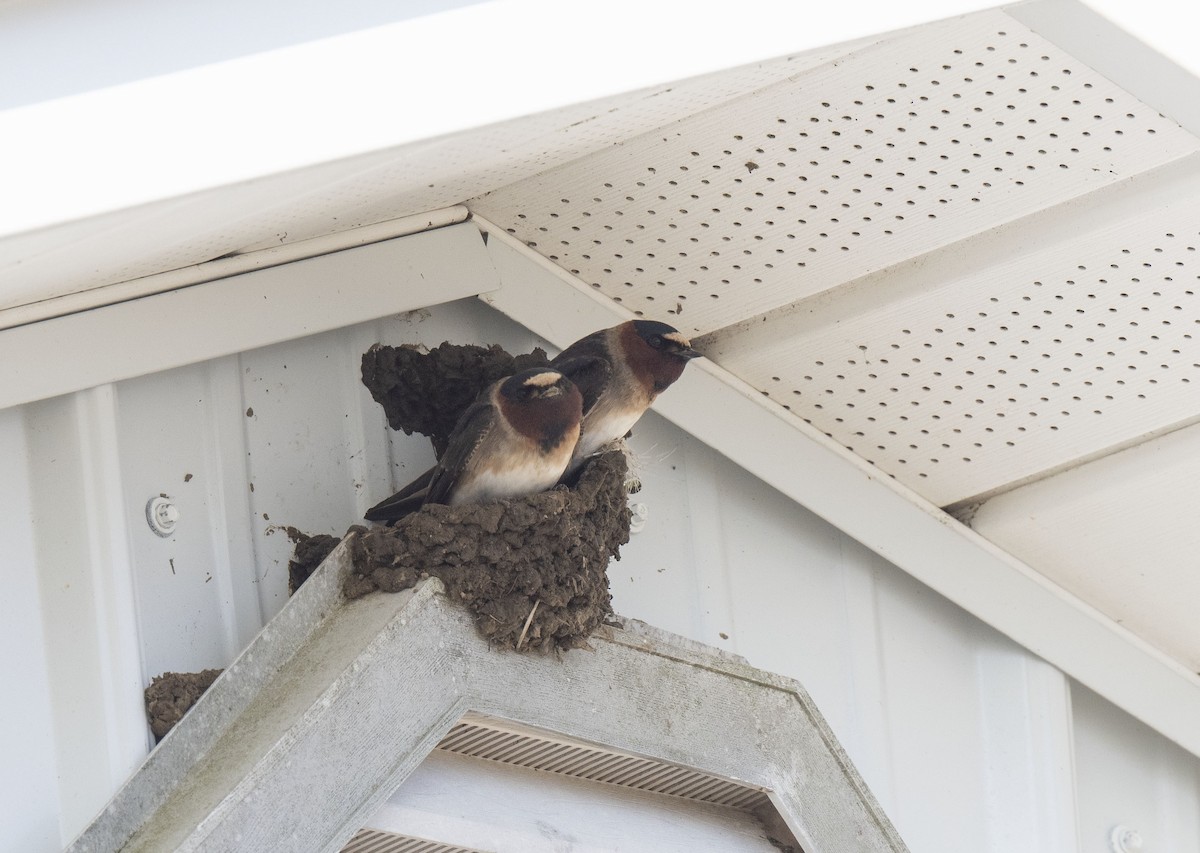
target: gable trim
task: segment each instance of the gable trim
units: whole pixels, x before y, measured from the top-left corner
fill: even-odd
[[[1194,754],[1200,756],[1200,678],[1140,638],[774,403],[743,381],[706,359],[696,359],[672,389],[654,404],[655,411],[939,593]],[[485,233],[502,287],[479,298],[553,343],[562,347],[590,332],[634,317],[633,313],[597,293],[478,214],[472,218]]]
[[[341,584],[351,570],[351,550],[346,540],[172,731],[69,850],[75,853],[106,850],[340,850],[469,711],[764,790],[805,851],[903,851],[907,849],[802,687],[794,681],[754,669],[734,656],[632,622],[593,637],[594,649],[568,651],[560,658],[495,650],[476,630],[467,611],[446,602],[441,582],[432,578],[405,592],[344,600]]]

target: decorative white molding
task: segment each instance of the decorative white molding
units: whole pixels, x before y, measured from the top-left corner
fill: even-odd
[[[703,774],[764,791],[805,851],[902,851],[907,849],[804,690],[796,682],[754,669],[737,657],[633,622],[592,638],[594,650],[573,650],[557,658],[495,650],[478,634],[467,611],[446,602],[440,582],[432,579],[409,591],[344,600],[340,587],[353,566],[345,541],[157,748],[98,818],[69,848],[73,853],[114,850],[336,851],[344,845],[465,714],[472,712]]]
[[[202,361],[393,314],[474,295],[499,286],[476,227],[463,223],[259,270],[23,326],[0,331],[0,362],[10,366],[0,384],[0,408]]]
[[[248,251],[101,287],[93,288],[0,310],[0,330],[178,289],[188,287],[413,234],[462,222],[470,214],[465,207],[456,206],[413,215],[300,241]]]

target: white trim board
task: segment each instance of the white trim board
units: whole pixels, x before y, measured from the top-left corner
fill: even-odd
[[[599,11],[555,0],[509,0],[468,6],[151,77],[0,112],[0,136],[6,147],[0,170],[6,203],[0,211],[0,234],[13,234],[143,203],[440,136],[554,108],[783,55],[980,8],[987,0],[927,0],[917,13],[902,4],[881,4],[867,15],[851,5],[834,6],[815,17],[805,5],[763,0],[741,0],[735,14],[716,5],[615,0]],[[49,52],[61,43],[61,33],[39,34]],[[79,133],[79,128],[110,128],[106,133]],[[252,128],[251,133],[230,133],[230,128]],[[622,61],[610,61],[618,44]],[[154,43],[154,31],[141,34]]]
[[[346,601],[341,587],[353,568],[350,545],[345,540],[179,723],[69,849],[74,853],[114,850],[273,851],[339,851],[468,711],[617,753],[703,774],[709,781],[764,792],[804,851],[904,852],[907,848],[802,687],[792,680],[754,669],[734,656],[629,621],[593,636],[594,649],[567,651],[560,657],[496,650],[478,633],[466,609],[447,603],[441,581],[432,578],[397,594],[378,593]]]
[[[0,309],[0,330],[18,326],[218,280],[426,231],[461,222],[470,215],[465,207],[455,206],[426,212],[296,242],[233,254],[207,261],[115,283]]]
[[[19,366],[7,371],[0,385],[0,409],[243,351],[384,316],[478,294],[499,285],[475,226],[459,224],[281,265],[14,328],[0,331],[0,364]]]
[[[1145,103],[1173,119],[1192,134],[1200,134],[1200,101],[1197,97],[1200,82],[1194,72],[1195,61],[1183,67],[1132,35],[1105,16],[1114,0],[1102,0],[1093,7],[1074,0],[1028,0],[1002,7],[1007,14],[1060,47]],[[1186,6],[1173,4],[1154,11],[1161,17],[1165,13],[1175,18],[1180,30],[1187,32],[1190,16]]]
[[[944,596],[1187,749],[1200,756],[1200,679],[1153,647],[795,417],[734,376],[707,360],[697,360],[655,405],[656,411],[784,494],[798,502]],[[489,236],[488,248],[503,286],[482,297],[490,305],[561,347],[590,332],[634,317],[631,312],[602,297],[486,220],[474,218]]]

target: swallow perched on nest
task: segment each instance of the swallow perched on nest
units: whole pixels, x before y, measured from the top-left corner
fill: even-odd
[[[546,490],[558,482],[572,458],[579,437],[582,414],[582,394],[573,382],[556,369],[546,367],[526,370],[492,384],[459,418],[444,454],[435,467],[396,494],[368,510],[364,518],[373,521],[395,521],[429,503],[456,505],[522,496]],[[584,371],[589,365],[585,361],[575,365]]]
[[[626,435],[657,397],[680,377],[688,361],[702,354],[692,348],[688,339],[672,326],[657,321],[633,320],[593,333],[571,344],[550,362],[550,366],[565,374],[578,386],[583,399],[583,418],[580,437],[566,472],[568,476],[580,468],[585,460],[605,445]]]

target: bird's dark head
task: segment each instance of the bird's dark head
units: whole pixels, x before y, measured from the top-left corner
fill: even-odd
[[[701,354],[692,348],[688,339],[672,326],[657,321],[633,320],[619,327],[621,342],[631,370],[645,386],[652,399],[676,381],[681,375],[688,361]]]
[[[674,327],[662,322],[645,320],[630,321],[633,329],[638,338],[654,351],[686,361],[702,354],[691,347],[690,341]]]
[[[556,370],[544,367],[526,370],[512,376],[502,382],[499,391],[499,405],[505,417],[517,431],[540,442],[547,448],[569,438],[573,442],[577,438],[582,412],[582,396],[572,380]]]

